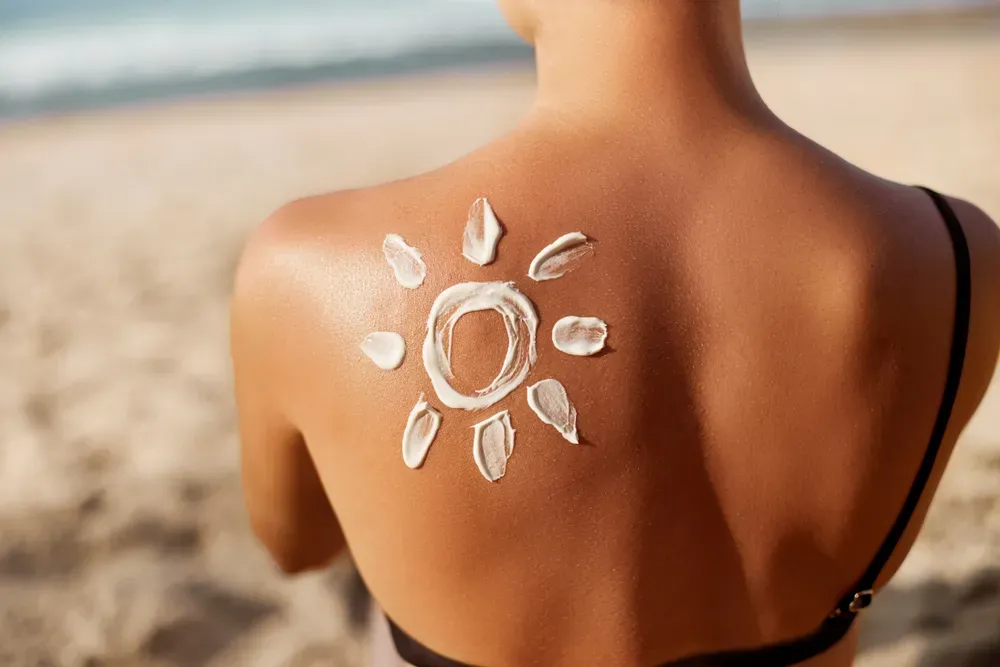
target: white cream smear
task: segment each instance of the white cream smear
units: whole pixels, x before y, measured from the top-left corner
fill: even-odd
[[[427,403],[422,394],[410,414],[404,432],[402,440],[402,453],[405,464],[413,470],[421,467],[436,436],[442,420],[441,414]]]
[[[448,407],[474,410],[486,408],[498,402],[515,390],[524,380],[537,358],[536,338],[539,321],[532,302],[515,288],[513,283],[495,282],[469,282],[457,284],[444,290],[435,301],[428,316],[427,333],[423,346],[423,363],[438,397]],[[451,369],[451,342],[455,324],[460,317],[468,313],[493,309],[502,316],[508,337],[508,348],[499,373],[489,386],[478,390],[472,395],[463,394],[454,389],[450,381],[455,379]]]
[[[608,331],[606,323],[598,318],[586,317],[567,316],[557,321],[552,330],[552,339],[556,348],[564,353],[576,356],[591,356],[604,349]]]
[[[480,267],[494,261],[496,256],[496,249],[503,232],[501,227],[491,206],[486,198],[479,198],[472,205],[463,236],[463,256]]]
[[[473,456],[476,464],[483,476],[490,482],[495,482],[505,475],[507,461],[513,452],[515,432],[510,421],[509,412],[505,410],[474,426]]]
[[[554,426],[562,435],[565,439],[574,444],[579,444],[576,422],[577,414],[576,409],[569,400],[565,388],[557,379],[545,379],[529,387],[527,393],[529,406],[544,423]]]
[[[361,350],[380,368],[386,370],[393,370],[401,366],[405,353],[405,342],[401,335],[393,332],[375,332],[368,335],[360,345]]]
[[[532,261],[527,275],[536,281],[541,281],[555,279],[576,268],[583,259],[593,253],[593,246],[585,235],[579,232],[572,232],[559,237],[556,241],[544,248]]]
[[[389,234],[385,237],[382,247],[383,252],[387,261],[393,270],[396,279],[404,288],[415,289],[421,286],[426,276],[427,268],[419,251],[406,243],[402,237],[396,234]]]

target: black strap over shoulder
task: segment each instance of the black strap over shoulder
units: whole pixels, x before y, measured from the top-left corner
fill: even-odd
[[[929,444],[902,508],[876,555],[852,592],[840,601],[834,615],[854,613],[870,605],[876,580],[887,564],[910,522],[931,475],[946,432],[958,392],[964,365],[971,313],[971,260],[967,240],[960,222],[946,199],[934,190],[921,187],[932,199],[946,224],[952,242],[956,271],[956,289],[954,319],[950,356],[943,398],[936,419]]]

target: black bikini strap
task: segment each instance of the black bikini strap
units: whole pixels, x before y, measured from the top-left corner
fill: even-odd
[[[397,652],[405,663],[419,667],[474,667],[446,657],[437,653],[426,647],[403,630],[386,614],[385,617],[389,625],[392,638]]]
[[[951,238],[956,266],[956,287],[955,310],[950,357],[943,398],[933,429],[930,442],[902,508],[878,552],[853,591],[841,600],[832,616],[855,613],[871,603],[875,583],[901,539],[914,513],[931,475],[948,425],[958,392],[964,364],[969,327],[971,303],[971,263],[968,245],[963,229],[955,213],[944,197],[931,189],[920,187],[932,199],[945,222]]]

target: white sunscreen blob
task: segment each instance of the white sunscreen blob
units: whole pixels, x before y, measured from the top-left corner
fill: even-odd
[[[509,412],[505,410],[474,426],[473,456],[476,464],[483,476],[490,482],[494,482],[505,475],[507,461],[513,452],[515,432],[510,421]]]
[[[576,422],[577,413],[574,407],[570,402],[564,386],[556,379],[545,379],[529,387],[527,393],[529,406],[544,423],[554,426],[562,435],[565,439],[574,444],[579,444]]]
[[[527,275],[536,281],[541,281],[555,279],[576,268],[583,259],[593,253],[593,246],[585,235],[579,232],[574,232],[563,235],[551,244],[545,247],[532,261]]]
[[[423,346],[423,363],[438,397],[448,407],[474,410],[486,408],[498,402],[520,386],[537,358],[536,345],[538,318],[532,303],[510,283],[498,282],[469,282],[457,284],[444,290],[435,301],[428,316],[427,333]],[[474,395],[463,394],[454,389],[450,382],[454,377],[451,370],[451,341],[455,324],[460,317],[468,313],[493,309],[502,316],[508,337],[508,348],[499,373],[488,387],[477,390]]]
[[[607,324],[599,318],[568,316],[557,321],[552,330],[552,339],[556,348],[564,353],[576,356],[590,356],[599,352],[604,348],[607,336]]]
[[[469,217],[463,235],[463,256],[475,264],[482,266],[493,262],[496,256],[496,249],[503,231],[488,200],[484,198],[478,198],[470,208]]]
[[[407,244],[403,238],[396,234],[388,234],[385,238],[382,248],[385,258],[393,270],[396,280],[404,287],[411,289],[416,289],[422,284],[426,276],[427,269],[420,252],[415,248]]]
[[[441,414],[427,403],[422,394],[410,414],[404,432],[402,440],[402,453],[405,464],[413,470],[421,467],[436,436],[442,419]]]
[[[393,370],[401,366],[405,353],[405,341],[399,334],[392,332],[375,332],[368,335],[360,345],[361,350],[380,368],[386,370]]]

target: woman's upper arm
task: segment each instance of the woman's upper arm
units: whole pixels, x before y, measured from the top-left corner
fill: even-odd
[[[231,349],[241,445],[242,477],[245,502],[254,532],[281,568],[288,573],[323,567],[344,548],[344,539],[303,436],[288,416],[289,411],[284,402],[289,384],[296,382],[296,372],[282,357],[282,348],[287,345],[288,322],[294,320],[295,298],[289,298],[290,285],[280,260],[286,239],[287,215],[279,212],[258,229],[247,245],[236,274],[231,314]]]
[[[971,396],[969,417],[981,401],[995,373],[1000,352],[1000,229],[994,221],[980,209],[965,201],[952,198],[951,202],[965,230],[970,248],[972,281],[972,307],[966,364],[963,375],[971,390]]]

